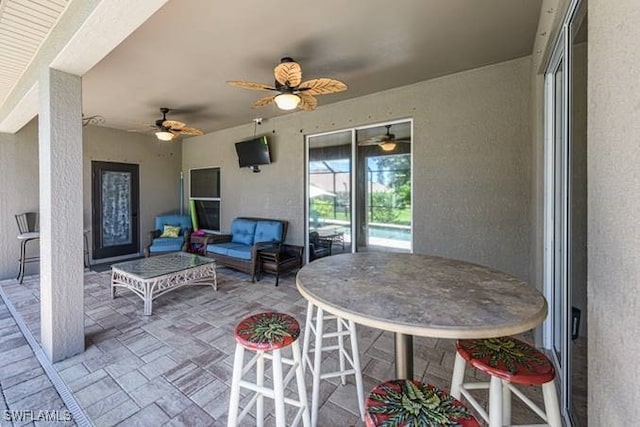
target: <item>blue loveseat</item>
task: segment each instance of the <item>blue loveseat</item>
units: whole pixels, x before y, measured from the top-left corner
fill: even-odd
[[[286,235],[288,224],[285,220],[245,217],[238,217],[232,221],[230,234],[217,235],[208,237],[205,241],[206,255],[215,259],[217,264],[229,267],[251,274],[252,283],[255,279],[258,265],[258,251],[284,242]]]
[[[149,244],[144,249],[144,255],[147,257],[161,253],[174,252],[186,250],[186,243],[192,230],[191,216],[183,215],[171,214],[173,215],[163,215],[155,217],[155,230],[151,231],[149,235]],[[162,236],[166,226],[179,227],[178,235],[174,237]]]

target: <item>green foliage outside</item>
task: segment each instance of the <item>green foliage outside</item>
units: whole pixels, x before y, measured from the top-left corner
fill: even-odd
[[[374,171],[370,176],[371,180],[388,188],[388,191],[376,191],[370,194],[368,202],[369,207],[368,218],[369,222],[399,225],[411,225],[411,194],[410,155],[399,155],[397,156],[382,156],[369,159],[369,168]],[[348,200],[348,195],[339,193],[336,197],[317,197],[311,200],[311,221],[318,221],[324,219],[333,219],[346,221],[350,220],[349,208],[338,201],[342,199]]]

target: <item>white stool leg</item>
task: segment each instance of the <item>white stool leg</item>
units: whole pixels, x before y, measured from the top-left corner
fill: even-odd
[[[281,350],[277,349],[272,351],[272,360],[274,395],[274,399],[276,422],[276,427],[285,427],[286,423],[285,417],[284,396],[283,373],[281,354]]]
[[[304,407],[303,410],[302,415],[303,427],[311,427],[309,405],[306,390],[306,386],[303,369],[304,361],[302,360],[298,341],[297,340],[292,343],[293,362],[294,361],[296,372],[296,379],[297,383],[299,400]]]
[[[316,315],[315,338],[314,359],[312,372],[313,376],[312,398],[311,415],[311,422],[313,427],[317,426],[317,420],[320,390],[321,368],[323,329],[324,325],[323,324],[324,313],[321,307],[317,307]]]
[[[231,386],[227,426],[230,427],[236,427],[239,407],[240,389],[240,382],[243,368],[244,354],[244,348],[238,344],[236,345],[233,369],[232,382]]]
[[[360,363],[359,352],[355,322],[349,320],[350,337],[351,341],[352,357],[354,363],[355,377],[358,401],[358,405],[360,409],[360,414],[363,422],[365,419],[365,405],[364,390],[362,376],[362,371]]]
[[[490,384],[489,397],[489,427],[502,427],[502,381],[499,377],[491,376]]]
[[[260,387],[264,386],[264,351],[258,351],[258,358],[256,362],[256,385]],[[264,417],[264,395],[261,393],[259,393],[256,402],[256,427],[263,427]]]
[[[512,402],[511,396],[511,389],[506,385],[506,381],[502,379],[502,425],[511,425],[511,400]]]
[[[464,358],[460,354],[456,352],[453,374],[452,375],[452,380],[450,390],[450,394],[456,399],[461,400],[461,386],[464,381],[464,377],[466,362]]]
[[[346,376],[344,373],[345,369],[344,344],[344,338],[342,334],[341,334],[343,330],[342,319],[336,316],[338,339],[339,366],[341,374],[340,376],[342,386],[346,385]]]
[[[546,415],[548,424],[552,427],[562,427],[562,421],[555,385],[553,380],[542,385],[543,397],[544,398],[545,410]]]
[[[308,364],[308,358],[309,348],[312,330],[314,305],[310,302],[308,302],[304,334],[303,340],[302,357],[302,364],[303,372],[306,372],[307,362]]]

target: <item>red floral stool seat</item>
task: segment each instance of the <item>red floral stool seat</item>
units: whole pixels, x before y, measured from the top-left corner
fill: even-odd
[[[439,426],[479,427],[480,423],[476,419],[462,403],[443,391],[431,385],[409,380],[394,380],[378,384],[369,394],[366,401],[366,427]]]
[[[236,344],[227,426],[237,426],[255,403],[256,407],[256,419],[261,426],[264,418],[264,396],[274,400],[276,427],[295,426],[301,419],[304,427],[311,426],[299,344],[300,326],[296,319],[287,314],[275,312],[267,312],[253,315],[242,320],[236,327],[234,332]],[[298,399],[285,398],[284,392],[289,382],[295,376],[297,384]],[[239,413],[240,388],[249,389],[254,393],[244,409]],[[272,385],[265,384],[265,359],[272,362]],[[289,423],[285,418],[285,403],[298,408],[295,417]],[[282,358],[281,350],[291,347],[292,359]],[[242,378],[255,367],[255,382]],[[245,365],[244,356],[245,350],[253,351],[255,354]],[[286,374],[283,370],[283,365],[291,366]]]
[[[464,396],[490,426],[511,425],[511,392],[519,398],[541,418],[551,427],[561,427],[562,423],[554,381],[555,371],[549,359],[541,352],[529,344],[512,337],[500,337],[498,338],[458,340],[456,344],[457,352],[451,386],[451,395],[458,399]],[[545,410],[542,409],[513,385],[536,385],[542,387]],[[464,375],[467,362],[477,369],[490,375],[490,383],[464,383]],[[474,389],[489,389],[489,409],[488,413],[468,391]]]

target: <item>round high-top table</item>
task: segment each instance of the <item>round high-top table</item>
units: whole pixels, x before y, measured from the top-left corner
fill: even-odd
[[[297,274],[296,281],[298,290],[308,301],[332,314],[361,324],[395,333],[396,376],[401,379],[413,379],[413,336],[420,336],[455,339],[462,338],[487,338],[518,334],[538,326],[547,315],[547,302],[540,292],[514,276],[482,266],[463,261],[427,255],[396,253],[351,253],[322,258],[306,265]]]

